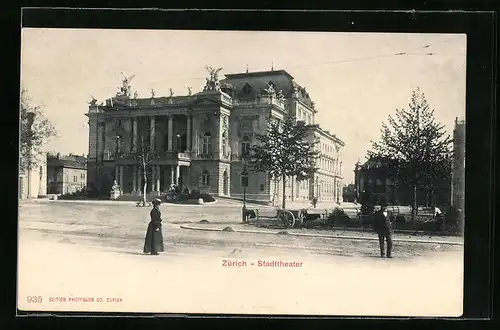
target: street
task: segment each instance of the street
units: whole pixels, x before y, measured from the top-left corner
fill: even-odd
[[[233,203],[198,206],[161,205],[165,251],[159,256],[148,256],[141,254],[146,227],[149,220],[149,208],[139,208],[131,204],[119,204],[40,202],[25,202],[20,205],[19,228],[19,304],[20,309],[174,313],[209,313],[343,315],[455,316],[462,314],[463,246],[414,243],[395,243],[393,260],[378,258],[378,242],[366,240],[333,239],[284,235],[268,235],[231,232],[211,232],[180,229],[181,224],[196,223],[204,219],[211,223],[239,224],[241,220],[241,205]],[[41,297],[41,302],[34,303],[33,297]]]

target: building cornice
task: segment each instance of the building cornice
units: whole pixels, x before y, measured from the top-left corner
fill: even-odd
[[[319,124],[310,124],[312,125],[307,125],[308,128],[314,130],[314,131],[319,133],[335,142],[343,147],[345,146],[345,142],[344,142],[334,134],[328,132],[321,128]]]

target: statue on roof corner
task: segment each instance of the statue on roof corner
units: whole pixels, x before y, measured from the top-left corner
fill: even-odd
[[[272,96],[276,95],[276,91],[272,83],[268,83],[265,89],[264,90],[268,95]]]
[[[89,101],[89,105],[93,106],[97,104],[97,100],[98,99],[94,98],[94,96],[91,96],[91,100]]]
[[[206,78],[206,84],[204,88],[204,91],[216,91],[220,90],[220,84],[218,78],[218,76],[219,72],[224,68],[219,68],[215,69],[209,66],[205,66],[205,68],[208,72],[210,76],[209,78]]]
[[[130,83],[131,81],[135,76],[136,75],[133,75],[129,77],[124,77],[122,80],[122,86],[118,88],[117,96],[126,96],[130,97],[131,93],[131,87]]]

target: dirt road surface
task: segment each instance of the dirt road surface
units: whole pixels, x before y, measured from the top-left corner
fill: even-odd
[[[463,247],[434,244],[402,244],[394,246],[395,259],[379,259],[376,241],[344,240],[221,232],[207,232],[184,230],[174,221],[165,223],[164,230],[166,252],[156,257],[141,254],[148,211],[123,207],[109,208],[104,206],[82,207],[43,205],[21,205],[19,225],[19,268],[18,300],[20,309],[46,311],[106,311],[110,312],[254,314],[344,315],[399,316],[458,316],[462,314]],[[217,215],[232,217],[231,208],[204,208],[205,215],[217,220]],[[196,211],[163,211],[166,219],[184,216],[184,222],[190,221],[187,213],[199,220]],[[293,263],[288,267],[258,267],[261,262]]]

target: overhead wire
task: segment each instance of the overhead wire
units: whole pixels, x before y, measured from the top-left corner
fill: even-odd
[[[344,59],[333,61],[306,64],[290,65],[286,67],[289,68],[296,69],[317,66],[326,66],[347,63],[352,63],[392,57],[399,56],[432,56],[437,54],[433,51],[429,51],[422,53],[417,53],[418,50],[426,49],[427,50],[432,47],[454,39],[454,37],[450,37],[443,40],[423,45],[407,51],[390,53],[356,58]],[[176,79],[148,81],[148,85],[152,87],[154,86],[163,85],[174,82],[184,81],[186,86],[193,87],[188,83],[193,83],[196,81],[202,81],[206,79],[206,76],[190,77],[182,78],[182,74],[177,75],[172,75],[169,77],[176,77]]]

